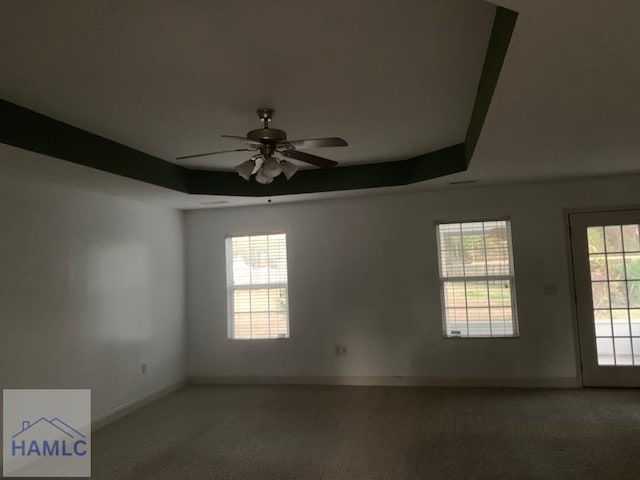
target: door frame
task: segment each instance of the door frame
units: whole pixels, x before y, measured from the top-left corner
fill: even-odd
[[[578,312],[577,293],[575,275],[575,268],[573,254],[571,225],[570,222],[570,215],[575,214],[587,214],[592,213],[597,214],[610,212],[612,213],[636,210],[640,210],[640,205],[621,205],[566,208],[562,210],[563,222],[563,226],[565,234],[565,242],[568,264],[571,312],[573,319],[572,323],[574,334],[574,347],[576,366],[576,380],[579,388],[594,388],[590,386],[585,386],[584,381],[582,357],[582,349],[580,339],[580,330]],[[627,387],[630,388],[638,388],[636,387]]]

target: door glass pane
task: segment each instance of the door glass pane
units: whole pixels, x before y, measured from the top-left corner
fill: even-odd
[[[608,282],[598,282],[592,280],[592,293],[593,305],[594,309],[606,308],[610,308],[609,293],[609,287]]]
[[[596,342],[598,355],[598,365],[615,365],[615,361],[613,347],[613,338],[596,338]]]
[[[614,254],[607,255],[608,276],[609,280],[623,280],[626,278],[624,260],[623,255],[621,254],[614,255]]]
[[[630,312],[630,322],[631,326],[632,336],[636,337],[640,337],[640,309],[630,309],[629,314]]]
[[[605,247],[607,252],[610,253],[622,252],[622,233],[621,226],[617,225],[612,226],[605,226]]]
[[[594,324],[598,361],[598,365],[640,366],[640,238],[639,233],[640,225],[634,224],[593,226],[587,228]]]
[[[605,251],[604,246],[604,234],[603,227],[588,227],[587,229],[589,253],[600,253]]]
[[[608,272],[605,254],[591,254],[590,257],[590,265],[591,277],[592,281],[608,281]]]
[[[628,314],[628,310],[622,309],[616,309],[611,311],[612,316],[613,336],[616,337],[622,337],[620,336],[629,337],[630,335],[630,330]]]
[[[640,365],[640,338],[633,338],[632,341],[632,345],[634,357],[634,365]]]
[[[633,365],[633,361],[631,345],[631,338],[615,338],[615,349],[616,365]]]
[[[629,281],[627,286],[628,288],[628,292],[629,304],[630,308],[640,308],[640,280],[634,281]]]
[[[622,228],[623,232],[624,250],[627,252],[640,251],[640,244],[639,225],[623,225]]]
[[[611,308],[627,308],[628,305],[627,286],[625,281],[613,281],[609,283],[609,289],[611,301]]]
[[[625,264],[626,278],[630,280],[640,280],[640,253],[625,253]]]
[[[595,329],[597,337],[608,337],[612,336],[611,310],[608,309],[604,310],[594,310]]]

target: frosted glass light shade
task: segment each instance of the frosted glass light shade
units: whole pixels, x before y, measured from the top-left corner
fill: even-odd
[[[235,168],[236,172],[245,180],[249,181],[255,167],[255,162],[252,158],[242,163]]]
[[[275,178],[282,173],[282,169],[280,163],[275,157],[269,156],[264,162],[260,170],[264,176]]]
[[[282,171],[287,179],[288,180],[296,173],[299,167],[291,162],[290,162],[286,160],[282,160],[280,164],[281,168]]]
[[[256,174],[255,177],[256,182],[263,184],[268,184],[272,182],[273,181],[273,177],[266,176],[263,172],[263,168],[260,168]]]

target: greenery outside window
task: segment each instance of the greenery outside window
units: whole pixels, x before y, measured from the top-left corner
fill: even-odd
[[[244,236],[230,236],[226,238],[227,287],[228,299],[228,338],[233,339],[276,339],[289,338],[286,233],[270,233]]]
[[[451,223],[441,223],[437,225],[438,246],[444,333],[445,337],[518,337],[518,328],[516,310],[513,259],[510,224],[509,219]]]

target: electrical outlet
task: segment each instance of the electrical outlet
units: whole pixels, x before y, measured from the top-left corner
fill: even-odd
[[[141,364],[141,374],[144,375],[147,373],[147,365],[145,364]]]
[[[338,356],[346,355],[348,352],[347,346],[343,345],[335,345],[334,348],[334,353],[337,357]]]

